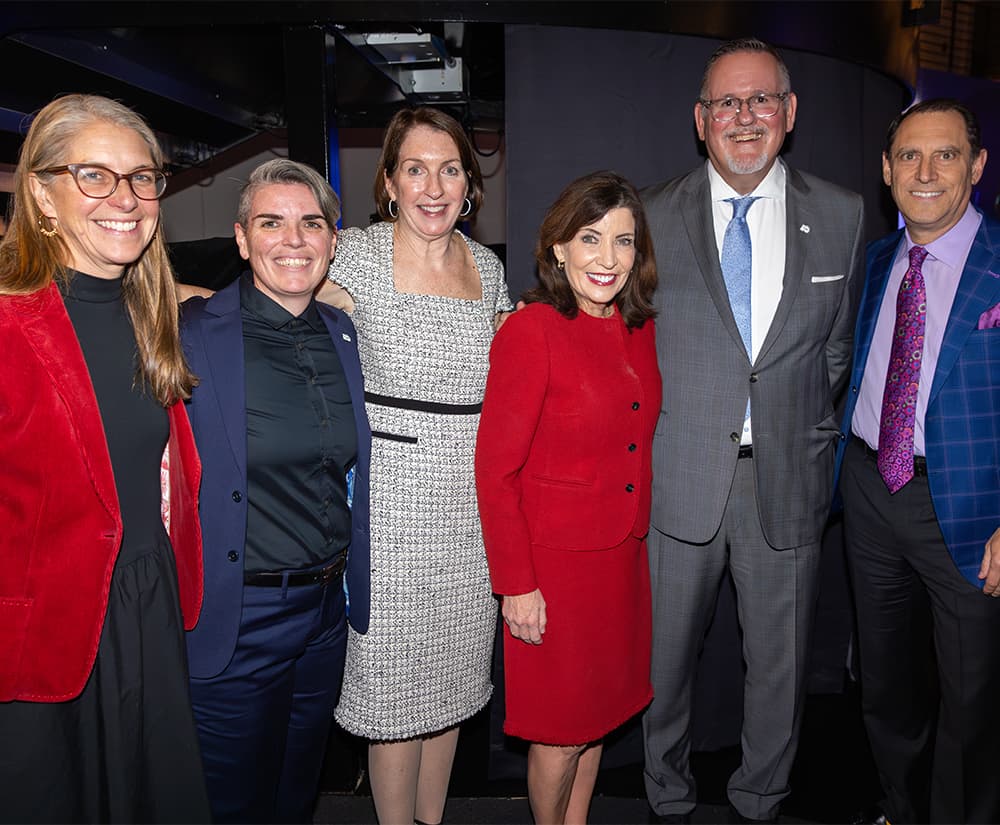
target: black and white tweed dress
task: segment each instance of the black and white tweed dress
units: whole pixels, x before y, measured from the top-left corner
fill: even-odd
[[[393,225],[383,222],[363,230],[347,228],[340,233],[331,278],[351,293],[373,438],[371,469],[371,614],[369,631],[362,636],[350,629],[342,693],[334,718],[349,732],[374,740],[404,739],[440,731],[477,713],[491,697],[490,669],[496,617],[477,509],[474,474],[474,448],[496,312],[511,308],[501,264],[491,251],[457,233],[454,241],[468,243],[481,277],[483,297],[477,301],[396,292],[393,281]]]

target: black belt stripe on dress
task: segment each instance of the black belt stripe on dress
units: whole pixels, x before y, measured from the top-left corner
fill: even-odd
[[[314,584],[327,584],[342,574],[346,566],[347,555],[345,551],[323,568],[303,571],[291,572],[287,577],[287,587]],[[284,581],[284,575],[283,571],[273,572],[245,573],[244,580],[245,585],[260,586],[282,586]]]
[[[381,431],[373,430],[371,434],[373,438],[379,438],[402,443],[415,444],[419,443],[417,437],[403,435]]]
[[[401,398],[365,392],[365,400],[370,403],[378,405],[422,412],[450,415],[468,415],[481,413],[483,403],[469,404],[452,404]]]

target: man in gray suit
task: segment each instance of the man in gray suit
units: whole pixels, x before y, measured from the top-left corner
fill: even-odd
[[[664,390],[653,455],[653,508],[649,550],[653,596],[653,701],[644,718],[646,791],[655,821],[688,822],[697,798],[689,764],[692,688],[702,640],[713,615],[720,584],[728,568],[735,583],[746,670],[741,764],[727,784],[732,816],[738,821],[776,821],[780,801],[787,795],[804,702],[804,680],[815,601],[821,536],[829,512],[838,429],[834,405],[849,371],[855,311],[863,277],[862,202],[860,196],[787,166],[776,156],[795,121],[797,103],[785,65],[773,47],[756,40],[736,40],[722,46],[709,58],[694,115],[696,128],[708,151],[706,164],[677,179],[647,189],[643,194],[655,246],[659,274],[657,343]]]

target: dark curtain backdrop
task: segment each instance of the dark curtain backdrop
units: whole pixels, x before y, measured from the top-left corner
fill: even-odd
[[[622,31],[517,25],[506,28],[506,126],[508,182],[507,278],[514,297],[535,283],[533,250],[537,229],[548,206],[571,179],[596,169],[614,169],[640,187],[681,174],[706,159],[694,127],[693,110],[705,61],[721,41],[697,37]],[[896,227],[896,212],[881,180],[881,149],[887,125],[912,97],[901,83],[865,67],[810,53],[782,50],[798,100],[797,122],[783,153],[788,163],[861,193],[865,199],[867,241],[878,237]],[[696,679],[692,745],[695,750],[713,750],[737,744],[742,713],[742,667],[732,582],[725,581]],[[844,687],[849,657],[851,610],[838,521],[833,520],[825,541],[809,689],[819,693],[840,692]],[[523,747],[503,737],[502,656],[497,653],[496,698],[492,709],[491,774],[496,777],[521,775],[524,769]],[[609,740],[602,767],[641,762],[641,732],[636,719]]]

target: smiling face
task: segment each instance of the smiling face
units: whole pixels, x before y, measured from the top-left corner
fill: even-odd
[[[557,260],[564,264],[566,276],[581,311],[596,317],[606,317],[610,312],[610,305],[626,284],[635,259],[635,220],[631,211],[623,206],[611,210],[600,219],[579,229],[570,241],[552,247]]]
[[[113,194],[105,199],[92,198],[82,194],[71,174],[57,174],[46,183],[35,174],[30,179],[31,190],[39,210],[58,231],[69,252],[67,266],[90,275],[111,279],[120,277],[125,267],[139,259],[158,226],[159,202],[136,199],[127,180],[121,180]],[[155,166],[148,146],[139,134],[129,128],[99,120],[83,128],[69,146],[65,163],[100,164],[121,174]]]
[[[305,184],[280,184],[263,184],[253,195],[247,226],[235,225],[236,240],[242,257],[250,263],[255,286],[293,315],[299,316],[309,304],[314,290],[325,276],[336,246],[336,231],[325,219],[313,193]]]
[[[422,125],[411,128],[400,146],[399,159],[394,175],[384,178],[388,195],[397,202],[400,228],[426,240],[432,240],[449,235],[457,222],[468,190],[468,179],[461,162],[458,147],[447,133]]]
[[[912,239],[917,244],[924,245],[943,235],[960,220],[969,203],[972,187],[981,179],[987,155],[985,148],[973,159],[963,117],[956,111],[915,113],[902,121],[894,137],[890,156],[883,155],[883,176],[904,219]]]
[[[741,195],[751,192],[769,172],[782,146],[786,133],[791,131],[794,125],[797,102],[794,93],[789,93],[784,104],[774,116],[759,119],[744,102],[736,118],[726,123],[720,123],[712,119],[707,110],[700,102],[695,105],[694,116],[699,138],[705,142],[707,153],[714,167],[728,184]],[[777,61],[770,54],[763,52],[735,52],[721,57],[711,69],[703,98],[710,100],[731,97],[744,99],[758,93],[780,93],[788,91],[783,84]]]

